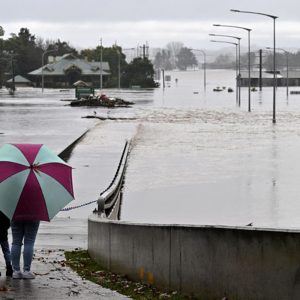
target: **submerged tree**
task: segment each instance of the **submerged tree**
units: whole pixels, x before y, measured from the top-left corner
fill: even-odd
[[[121,82],[123,87],[139,86],[143,88],[150,88],[157,87],[157,85],[154,80],[154,69],[152,64],[148,58],[143,58],[139,57],[134,59],[131,63],[130,62],[122,75],[122,80]]]
[[[169,70],[176,69],[185,70],[189,67],[192,67],[198,64],[197,60],[195,56],[189,48],[185,47],[182,42],[171,42],[166,45],[166,48],[161,50],[157,52],[153,62],[156,69],[160,69]]]
[[[153,63],[156,69],[172,70],[173,68],[171,61],[171,56],[170,51],[163,49],[161,51],[157,52]]]
[[[180,70],[185,70],[189,67],[192,67],[197,65],[197,60],[195,56],[192,52],[191,49],[184,47],[183,46],[177,55],[177,68]]]
[[[177,63],[178,55],[183,47],[184,47],[184,44],[181,42],[175,41],[171,41],[173,42],[169,42],[166,46],[167,51],[168,50],[170,57],[170,61],[173,69],[178,67]]]

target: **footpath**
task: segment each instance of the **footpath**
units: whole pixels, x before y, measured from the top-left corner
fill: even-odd
[[[5,266],[2,254],[0,261],[0,270],[2,274],[0,278],[0,299],[37,300],[44,300],[50,299],[54,300],[77,299],[94,300],[101,299],[129,299],[128,297],[121,295],[114,291],[104,288],[89,281],[83,279],[70,269],[65,263],[64,250],[86,249],[87,233],[87,220],[63,218],[56,218],[50,223],[41,223],[41,225],[36,243],[34,260],[32,264],[32,271],[36,274],[36,278],[32,280],[14,279],[5,277]]]

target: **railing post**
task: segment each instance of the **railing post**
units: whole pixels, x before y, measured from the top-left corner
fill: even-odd
[[[98,215],[105,216],[105,198],[100,195],[97,201],[98,207],[98,212],[97,210]]]

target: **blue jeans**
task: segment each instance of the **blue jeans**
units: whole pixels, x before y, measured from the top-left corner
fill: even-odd
[[[10,266],[11,264],[11,254],[9,244],[7,240],[5,241],[0,242],[0,243],[2,250],[6,265],[6,267]]]
[[[12,239],[12,243],[11,254],[12,266],[14,271],[20,271],[20,264],[21,248],[24,240],[23,260],[24,262],[23,271],[30,271],[33,256],[34,246],[35,241],[39,226],[40,221],[11,221]]]

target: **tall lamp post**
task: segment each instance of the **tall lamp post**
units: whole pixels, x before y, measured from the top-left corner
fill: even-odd
[[[121,72],[120,67],[121,69],[121,62],[120,64],[121,58],[121,51],[120,53],[119,49],[117,49],[118,57],[118,89],[120,89],[121,83]]]
[[[43,52],[42,57],[42,94],[44,91],[44,58],[45,54],[49,54],[48,53],[56,51],[56,49],[51,49],[53,50],[48,50]]]
[[[239,26],[229,25],[213,24],[213,26],[222,27],[227,27],[240,29],[245,30],[248,32],[248,112],[251,112],[251,75],[250,71],[251,73],[250,67],[251,69],[250,62],[250,33],[252,29],[244,27]]]
[[[238,10],[234,9],[231,9],[230,11],[238,13],[243,13],[260,15],[268,17],[273,19],[273,73],[274,71],[273,78],[273,117],[272,122],[275,123],[276,123],[276,76],[276,44],[275,25],[276,22],[275,22],[278,17],[277,16],[259,12],[247,11]]]
[[[240,42],[241,38],[236,36],[229,35],[215,34],[209,34],[209,36],[225,37],[232,38],[236,39],[238,42],[238,74],[236,79],[237,85],[237,94],[236,92],[237,98],[237,102],[239,106],[241,105],[240,90]]]
[[[195,51],[200,51],[198,52],[202,53],[204,60],[203,67],[204,75],[203,79],[204,77],[203,81],[204,79],[204,90],[206,90],[206,52],[204,50],[200,49],[194,49],[190,48],[190,50]]]
[[[100,90],[102,90],[103,84],[103,67],[102,63],[103,57],[102,58],[103,54],[103,50],[102,41],[102,37],[100,40]]]
[[[235,45],[236,49],[236,78],[238,75],[238,43],[231,42],[218,40],[210,40],[210,42],[221,43],[223,43]]]
[[[15,86],[15,74],[14,65],[14,61],[13,57],[14,55],[12,52],[11,57],[11,61],[12,77],[12,82],[11,93],[15,94],[14,93],[16,89]]]
[[[289,94],[289,52],[282,48],[276,48],[276,50],[283,51],[286,56],[286,66],[287,70],[286,79],[286,94],[288,98]],[[270,50],[273,48],[269,47],[266,47],[266,49]]]

